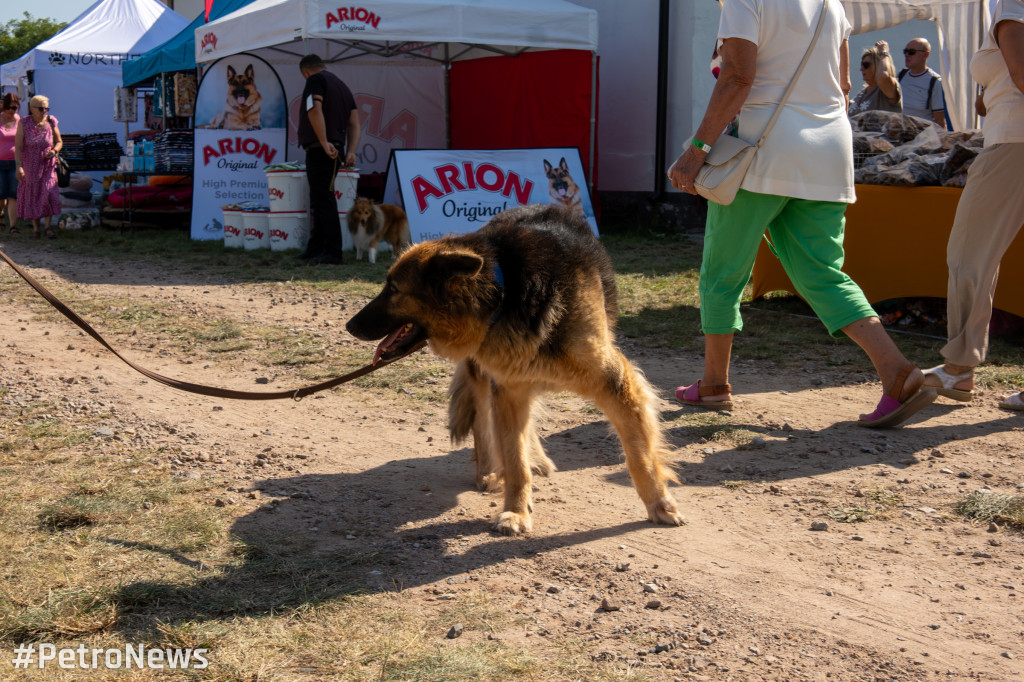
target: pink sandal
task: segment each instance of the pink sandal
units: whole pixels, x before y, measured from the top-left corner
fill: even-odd
[[[730,384],[702,387],[700,379],[688,387],[680,387],[676,389],[675,394],[676,400],[682,404],[714,410],[729,410],[733,408],[732,400],[718,401],[708,401],[702,400],[703,396],[726,394],[731,394],[732,388]]]
[[[909,363],[900,373],[889,392],[885,393],[872,413],[860,416],[857,424],[864,427],[873,428],[883,428],[895,426],[902,423],[937,399],[938,394],[935,388],[922,384],[917,391],[901,403],[897,398],[902,394],[907,379],[916,366]]]

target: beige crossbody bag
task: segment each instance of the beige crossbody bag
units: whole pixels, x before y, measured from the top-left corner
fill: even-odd
[[[703,197],[721,205],[728,205],[732,203],[739,189],[743,179],[753,160],[755,153],[764,142],[780,114],[807,62],[819,36],[827,14],[828,0],[825,0],[812,41],[799,66],[783,95],[773,115],[756,144],[751,144],[739,138],[728,135],[720,135],[705,160],[694,181],[694,189]],[[685,146],[692,144],[692,137]]]

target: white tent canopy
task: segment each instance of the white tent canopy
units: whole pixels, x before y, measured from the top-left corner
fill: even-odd
[[[342,41],[363,51],[386,56],[408,51],[391,43],[461,44],[467,46],[488,46],[499,52],[529,49],[575,49],[596,51],[598,24],[596,11],[561,0],[448,0],[443,3],[433,0],[368,0],[357,6],[339,7],[336,0],[256,0],[244,8],[196,29],[196,60],[200,63],[248,50],[279,45],[310,38]],[[464,52],[450,55],[450,59],[469,56]]]
[[[336,0],[256,0],[241,9],[195,29],[196,62],[201,65],[241,52],[264,48],[291,55],[319,54],[327,63],[364,58],[394,58],[423,59],[449,64],[457,60],[497,55],[513,55],[532,50],[579,50],[592,52],[588,178],[592,183],[595,154],[598,12],[563,0],[365,0],[357,5],[340,6]]]
[[[864,33],[889,27],[911,20],[932,20],[938,26],[940,69],[948,114],[954,129],[961,130],[975,127],[974,96],[975,86],[969,72],[970,59],[980,46],[985,33],[990,25],[989,0],[842,0],[847,16],[854,28],[854,33]],[[903,46],[891,46],[895,51]]]
[[[57,71],[88,70],[108,66],[120,73],[120,63],[132,56],[137,56],[157,46],[188,25],[189,21],[157,0],[99,0],[58,33],[29,51],[19,59],[2,66],[3,85],[14,85],[30,71],[47,70]]]
[[[9,88],[16,87],[19,91],[45,95],[51,99],[54,114],[60,122],[62,131],[70,133],[123,132],[113,121],[113,102],[115,88],[121,85],[121,63],[156,47],[188,25],[189,21],[157,0],[99,0],[56,35],[41,43],[16,61],[2,65],[2,84]],[[28,90],[31,75],[32,88]]]

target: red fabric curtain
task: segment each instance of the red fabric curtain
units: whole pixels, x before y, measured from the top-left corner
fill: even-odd
[[[453,62],[450,75],[450,106],[451,146],[455,149],[485,149],[559,147],[579,147],[584,169],[589,169],[590,145],[591,53],[579,50],[552,50]]]

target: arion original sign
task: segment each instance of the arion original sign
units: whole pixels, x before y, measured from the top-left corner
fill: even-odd
[[[539,148],[534,149],[482,150],[392,150],[388,168],[385,202],[403,205],[408,216],[413,241],[418,242],[477,230],[500,212],[518,206],[538,203],[555,205],[584,216],[596,235],[598,230],[578,148]]]

